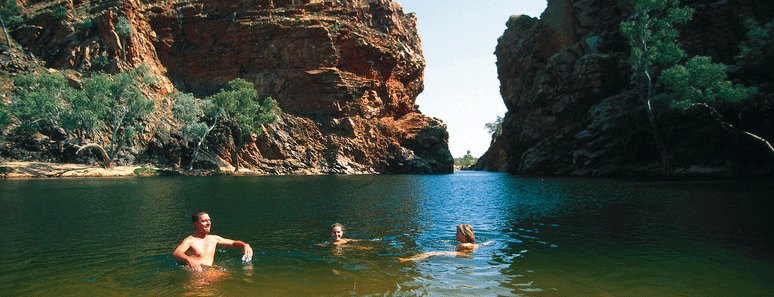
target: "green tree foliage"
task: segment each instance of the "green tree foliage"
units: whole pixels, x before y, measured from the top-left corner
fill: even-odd
[[[67,111],[66,103],[77,96],[77,92],[68,86],[66,79],[61,73],[45,73],[39,76],[26,76],[18,78],[14,82],[19,89],[12,100],[11,107],[12,113],[19,121],[18,129],[22,132],[29,133],[39,131],[43,124],[54,126],[59,126],[63,116]]]
[[[746,73],[748,77],[754,77],[753,80],[759,83],[768,83],[769,87],[765,91],[770,92],[772,87],[770,83],[774,78],[774,74],[771,70],[771,65],[774,65],[774,22],[767,23],[762,27],[752,20],[747,20],[746,25],[748,31],[746,40],[742,43],[740,53],[737,57],[737,65]]]
[[[275,122],[281,111],[276,101],[270,97],[265,98],[260,104],[258,94],[254,87],[254,84],[240,78],[236,78],[228,83],[228,88],[212,96],[209,100],[201,102],[200,108],[204,112],[196,112],[195,103],[180,103],[180,112],[184,114],[198,114],[215,118],[214,122],[205,134],[201,134],[200,144],[218,121],[230,121],[236,124],[231,127],[235,150],[234,158],[235,170],[239,170],[239,160],[242,147],[247,137],[252,134],[261,134],[261,125]],[[203,130],[200,123],[196,129]]]
[[[475,164],[478,160],[479,159],[472,156],[470,150],[467,150],[466,154],[463,157],[454,159],[454,165],[456,166],[465,167],[469,167]]]
[[[58,6],[58,7],[54,9],[52,13],[52,17],[57,20],[66,20],[68,17],[67,9],[66,8],[62,6]]]
[[[687,109],[699,105],[715,105],[727,102],[740,102],[756,92],[756,88],[736,85],[727,80],[726,65],[712,62],[710,57],[702,56],[695,56],[687,61],[684,65],[676,65],[662,72],[660,77],[660,81],[671,88],[673,100],[671,102],[672,107],[683,109]]]
[[[112,105],[108,97],[101,95],[109,92],[105,84],[96,83],[102,80],[109,75],[101,75],[98,77],[93,77],[84,81],[83,87],[77,96],[72,97],[68,102],[69,106],[69,112],[64,115],[62,121],[62,128],[70,132],[79,139],[81,143],[86,138],[93,138],[99,135],[100,131],[105,127],[108,113],[108,110]]]
[[[104,162],[105,167],[111,167],[115,155],[124,145],[132,143],[137,137],[137,133],[143,131],[146,121],[155,109],[154,102],[142,94],[142,89],[153,80],[147,73],[149,68],[143,66],[115,75],[97,74],[82,81],[82,88],[76,89],[71,87],[62,73],[45,73],[39,76],[20,77],[15,82],[18,89],[12,100],[11,112],[18,122],[18,129],[31,132],[38,131],[42,124],[63,128],[69,135],[76,136],[82,141],[87,138],[95,141],[81,147],[79,151],[89,148],[97,149]]]
[[[660,71],[678,63],[686,56],[676,40],[679,33],[673,26],[689,21],[692,17],[694,10],[688,7],[680,8],[678,0],[631,0],[634,12],[629,21],[621,22],[620,27],[621,32],[627,40],[631,49],[629,61],[632,68],[631,82],[638,90],[641,103],[645,105],[648,119],[651,126],[651,132],[661,154],[664,171],[668,171],[669,165],[666,147],[661,139],[656,123],[653,104],[655,80]]]
[[[737,105],[756,93],[756,88],[736,85],[727,80],[726,65],[722,64],[712,63],[710,57],[696,56],[683,65],[676,65],[662,72],[660,80],[671,89],[672,107],[684,110],[695,108],[706,108],[711,114],[724,128],[742,133],[762,142],[774,154],[774,148],[765,138],[747,131],[741,131],[727,121],[716,108],[721,105]]]
[[[502,126],[503,118],[499,116],[498,115],[495,121],[490,123],[486,123],[485,126],[488,130],[489,133],[492,134],[493,138],[502,135]]]
[[[124,37],[128,37],[134,34],[135,30],[133,26],[125,17],[121,16],[122,17],[118,17],[117,22],[115,26],[116,32],[120,36]]]
[[[126,59],[126,52],[127,44],[129,44],[129,40],[134,33],[135,35],[135,29],[133,26],[125,17],[121,16],[122,17],[118,17],[117,22],[115,26],[116,32],[121,39],[121,41],[125,46],[122,47],[122,51],[121,53],[124,60]]]
[[[138,134],[144,130],[146,122],[156,109],[153,101],[145,96],[141,90],[154,81],[153,77],[147,74],[149,69],[145,66],[141,66],[112,76],[107,74],[97,74],[83,81],[83,88],[89,104],[94,104],[102,110],[100,118],[111,132],[106,141],[100,141],[103,137],[95,137],[96,142],[83,146],[82,149],[89,148],[97,148],[105,161],[105,167],[111,167],[116,154],[126,144],[132,145]]]
[[[189,142],[197,142],[192,155],[188,170],[192,170],[195,161],[201,146],[209,133],[216,127],[219,121],[219,113],[210,100],[201,100],[188,93],[176,93],[172,95],[172,99],[176,102],[173,111],[176,118],[185,124],[181,131],[185,140]],[[208,125],[204,120],[211,119],[212,124]]]

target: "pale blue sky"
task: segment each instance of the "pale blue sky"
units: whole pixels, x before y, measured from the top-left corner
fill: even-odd
[[[480,157],[488,148],[491,137],[484,125],[505,114],[506,109],[499,91],[494,52],[498,38],[504,33],[506,23],[510,16],[523,14],[538,17],[546,8],[546,0],[495,0],[469,1],[455,0],[439,1],[417,0],[392,0],[401,4],[405,13],[413,12],[417,15],[418,29],[426,62],[425,75],[425,89],[417,98],[419,109],[423,114],[443,120],[450,134],[449,147],[454,157],[462,157],[469,149],[474,157]]]

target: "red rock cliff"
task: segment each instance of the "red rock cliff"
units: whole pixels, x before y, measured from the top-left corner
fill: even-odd
[[[361,173],[376,172],[399,173],[447,173],[453,170],[446,129],[441,121],[421,115],[414,101],[423,88],[424,62],[414,14],[404,14],[399,3],[383,0],[336,1],[332,0],[235,0],[147,1],[128,0],[119,2],[91,1],[64,1],[70,17],[67,21],[56,21],[45,11],[61,2],[45,1],[27,1],[25,9],[35,15],[11,35],[50,67],[85,71],[98,69],[119,70],[146,64],[163,79],[150,91],[158,98],[161,120],[172,104],[164,95],[176,91],[191,92],[202,97],[215,93],[234,78],[242,78],[254,83],[259,93],[276,99],[285,113],[278,123],[265,126],[262,135],[249,141],[243,153],[240,166],[271,173]],[[159,120],[145,142],[147,152],[138,157],[178,166],[187,164],[191,149],[174,134],[174,122]],[[230,167],[234,148],[228,146],[228,129],[219,129],[209,139],[202,166]],[[130,36],[122,36],[115,31],[118,17],[126,18],[135,30]],[[93,18],[96,29],[79,30],[77,24],[88,18]]]
[[[629,51],[618,25],[632,13],[628,1],[608,0],[549,0],[547,9],[538,20],[524,15],[511,17],[495,51],[502,96],[508,110],[503,122],[503,135],[493,140],[490,150],[479,160],[476,169],[528,174],[591,175],[648,175],[663,174],[658,151],[650,134],[645,112],[629,82],[630,68],[626,61]],[[774,161],[764,147],[754,141],[723,129],[706,115],[670,112],[667,107],[660,106],[658,120],[673,166],[667,175],[711,174],[716,175],[752,175],[772,173]],[[681,28],[680,41],[688,54],[713,56],[714,61],[732,64],[740,43],[745,37],[744,21],[750,17],[761,23],[771,22],[773,13],[772,4],[754,1],[712,1],[694,0],[681,2],[696,9],[693,20]],[[745,114],[746,122],[739,123],[769,138],[773,136],[771,116],[774,112],[770,107],[761,107],[756,111]]]

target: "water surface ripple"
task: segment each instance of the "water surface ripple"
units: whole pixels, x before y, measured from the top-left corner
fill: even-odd
[[[460,172],[447,175],[204,177],[166,177],[110,179],[46,179],[0,180],[0,225],[4,239],[0,244],[0,295],[7,296],[175,296],[182,295],[213,296],[417,296],[771,296],[774,292],[774,233],[769,200],[774,181],[706,181],[676,182],[609,179],[520,177],[496,173]],[[191,273],[170,257],[174,247],[193,230],[189,215],[196,210],[208,210],[213,220],[213,234],[249,242],[256,252],[251,263],[241,263],[239,250],[218,248],[215,266],[225,277]],[[402,262],[397,259],[425,252],[455,250],[454,226],[461,223],[473,224],[478,242],[492,242],[472,253],[433,257],[417,262]],[[344,223],[348,237],[371,240],[337,248],[316,246],[328,239],[328,226],[334,222]]]

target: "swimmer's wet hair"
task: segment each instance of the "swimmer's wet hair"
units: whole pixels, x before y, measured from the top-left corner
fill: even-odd
[[[205,214],[209,214],[207,212],[203,211],[197,211],[192,214],[192,222],[194,223],[198,222],[201,216],[201,215]]]
[[[461,225],[457,225],[457,231],[459,231],[466,239],[468,243],[475,243],[475,235],[472,226],[469,224],[459,224]]]
[[[331,225],[330,228],[332,231],[335,227],[339,227],[343,230],[341,231],[344,231],[344,226],[342,224],[338,223],[335,223]]]

